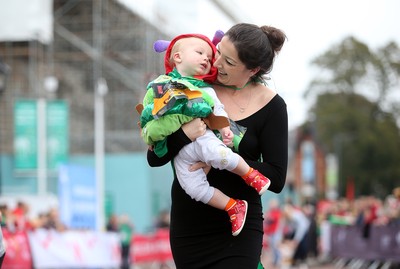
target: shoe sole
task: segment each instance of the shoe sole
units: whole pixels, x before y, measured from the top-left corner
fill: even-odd
[[[261,195],[267,190],[268,190],[269,187],[271,183],[270,181],[260,190],[259,195]]]
[[[234,233],[232,233],[233,236],[237,236],[242,230],[244,226],[246,221],[248,208],[248,204],[247,201],[243,200],[244,204],[245,202],[246,208],[246,209],[243,223],[241,227]]]

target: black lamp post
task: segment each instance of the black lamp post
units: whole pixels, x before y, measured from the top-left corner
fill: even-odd
[[[5,91],[7,82],[7,78],[10,71],[11,70],[9,66],[4,63],[0,60],[0,97],[4,91]],[[2,168],[2,164],[1,159],[2,161],[1,153],[2,155],[1,140],[1,135],[0,137],[0,196],[2,193],[2,173],[3,169]],[[0,123],[0,127],[1,129],[1,122]],[[1,134],[1,130],[0,129],[0,134]],[[1,120],[1,116],[0,119]]]

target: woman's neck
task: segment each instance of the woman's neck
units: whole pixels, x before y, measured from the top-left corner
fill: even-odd
[[[214,84],[220,86],[224,88],[227,88],[232,89],[236,91],[239,91],[245,88],[249,85],[255,83],[253,84],[260,83],[261,83],[265,85],[265,81],[261,78],[259,77],[251,78],[250,79],[245,85],[241,87],[237,87],[236,85],[228,85],[222,84],[217,81],[214,82]]]
[[[227,85],[221,84],[217,82],[214,82],[214,84],[215,84],[222,87],[231,89],[237,91],[239,91],[245,88],[254,81],[249,81],[242,87],[237,87],[233,85]]]

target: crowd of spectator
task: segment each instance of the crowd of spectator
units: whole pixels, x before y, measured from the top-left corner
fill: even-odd
[[[45,212],[41,213],[36,216],[32,217],[29,214],[29,204],[23,201],[18,201],[15,207],[11,208],[6,204],[0,205],[0,211],[2,215],[1,226],[3,230],[6,229],[11,232],[20,231],[29,231],[41,228],[48,229],[54,229],[58,231],[64,231],[66,228],[60,220],[58,210],[57,208],[52,208]]]
[[[289,200],[282,204],[280,204],[273,200],[267,205],[264,217],[265,221],[264,231],[265,233],[265,253],[264,257],[268,257],[268,267],[277,268],[288,267],[293,266],[299,263],[306,263],[311,260],[318,261],[329,260],[329,240],[329,236],[323,236],[325,225],[347,225],[358,226],[362,232],[362,237],[369,238],[371,227],[376,226],[387,226],[400,228],[400,187],[393,189],[393,192],[383,199],[378,198],[372,195],[368,196],[363,196],[350,200],[345,198],[341,198],[336,200],[324,200],[313,202],[307,202],[303,204],[296,204]],[[307,232],[304,232],[305,227],[307,227]]]
[[[388,195],[385,199],[380,199],[372,195],[359,197],[353,200],[344,199],[340,199],[336,201],[325,201],[320,203],[317,212],[318,222],[326,219],[335,224],[354,225],[400,225],[400,187],[394,189],[392,194]]]
[[[296,262],[304,262],[308,259],[324,259],[329,256],[328,248],[322,237],[323,227],[326,223],[338,225],[351,225],[360,227],[363,237],[368,238],[372,226],[383,226],[400,227],[400,186],[392,191],[394,192],[383,199],[378,198],[372,195],[358,197],[351,200],[344,198],[333,200],[324,200],[313,202],[308,202],[301,205],[288,200],[283,205],[274,200],[266,206],[265,215],[265,248],[268,252],[269,262],[272,268],[282,268],[283,262],[288,262],[292,265]],[[58,209],[52,208],[31,218],[29,212],[29,204],[19,200],[14,207],[10,208],[5,204],[0,205],[1,228],[10,232],[21,231],[32,231],[36,229],[53,229],[57,231],[64,231],[68,228],[60,221]],[[121,233],[121,242],[121,246],[125,249],[123,259],[128,260],[129,247],[129,240],[133,233],[133,224],[126,215],[111,215],[108,219],[106,230]],[[154,228],[169,228],[169,211],[161,211],[154,224]],[[303,228],[307,227],[306,233]],[[300,228],[304,231],[299,233]]]

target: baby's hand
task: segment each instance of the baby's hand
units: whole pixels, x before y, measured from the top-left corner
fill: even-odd
[[[220,135],[221,133],[223,143],[228,146],[231,147],[233,142],[234,135],[230,128],[229,127],[225,127],[220,130]]]

